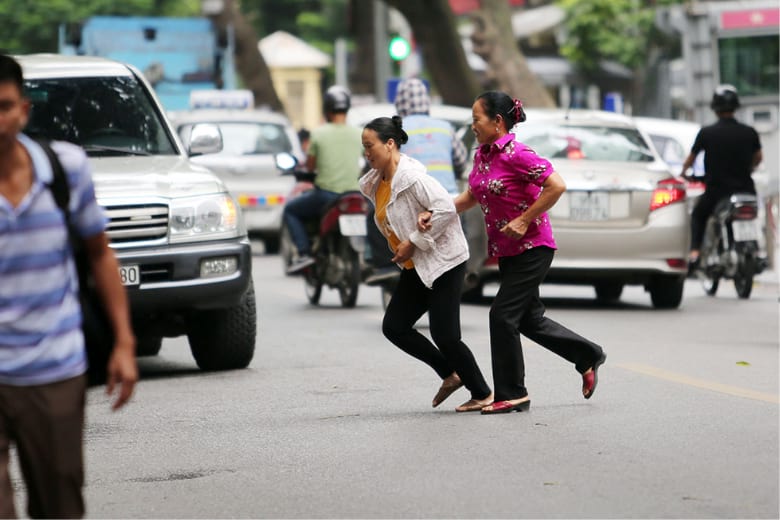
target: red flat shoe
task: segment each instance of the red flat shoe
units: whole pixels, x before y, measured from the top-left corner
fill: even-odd
[[[589,372],[582,374],[583,386],[583,395],[585,399],[590,399],[595,391],[598,381],[598,369],[606,360],[607,354],[603,352],[601,356],[593,365]]]
[[[509,413],[514,411],[521,412],[529,410],[531,401],[529,400],[513,403],[511,400],[497,401],[487,407],[482,408],[480,413],[485,415],[505,413]]]

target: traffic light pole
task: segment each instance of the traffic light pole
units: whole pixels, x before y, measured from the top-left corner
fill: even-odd
[[[390,76],[390,60],[387,53],[388,39],[387,40],[388,24],[388,9],[384,2],[380,0],[373,0],[373,6],[374,44],[375,84],[374,89],[376,101],[381,103],[387,101],[387,83]]]

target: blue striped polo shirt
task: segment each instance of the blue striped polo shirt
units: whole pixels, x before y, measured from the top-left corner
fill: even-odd
[[[51,383],[84,374],[87,364],[81,327],[81,313],[77,296],[78,284],[63,216],[47,185],[52,181],[53,173],[48,159],[41,147],[25,135],[19,135],[18,140],[27,150],[33,165],[33,181],[31,190],[15,208],[0,194],[0,384],[25,386]],[[62,163],[71,191],[70,205],[72,222],[83,237],[94,236],[105,229],[105,214],[97,203],[86,155],[78,146],[62,142],[53,142],[52,146]]]

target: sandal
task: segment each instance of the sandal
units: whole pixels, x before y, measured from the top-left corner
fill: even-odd
[[[438,406],[453,393],[463,385],[463,384],[456,372],[454,372],[444,380],[436,395],[433,399],[432,404],[434,408]]]
[[[485,407],[481,410],[481,414],[488,415],[492,414],[509,413],[515,411],[520,412],[529,411],[531,402],[530,399],[522,398],[526,400],[518,401],[507,400],[494,402],[493,404]]]
[[[582,374],[583,385],[582,389],[583,395],[585,399],[590,399],[595,391],[598,381],[598,368],[606,361],[607,353],[602,353],[601,357],[597,360],[588,372]]]
[[[492,404],[494,400],[493,393],[490,393],[486,398],[482,399],[471,399],[455,408],[455,412],[464,412],[481,411],[484,407]]]

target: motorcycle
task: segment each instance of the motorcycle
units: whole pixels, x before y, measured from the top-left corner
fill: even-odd
[[[318,220],[311,220],[304,223],[311,242],[311,254],[316,262],[302,270],[307,298],[311,304],[317,305],[321,299],[322,290],[325,285],[338,290],[341,303],[344,308],[351,308],[355,306],[364,269],[363,260],[367,230],[366,219],[369,203],[359,191],[349,191],[341,194],[337,199],[327,206]],[[297,182],[290,197],[296,196],[313,187],[313,173],[294,169],[293,173]],[[287,230],[282,226],[282,255],[284,266],[289,266],[297,253]]]
[[[766,266],[766,260],[760,257],[759,238],[760,231],[758,227],[758,200],[755,195],[747,193],[736,193],[718,203],[708,220],[702,245],[699,264],[695,270],[707,295],[714,296],[718,290],[721,279],[733,279],[737,295],[743,299],[749,298],[752,290],[754,276],[763,271]]]

